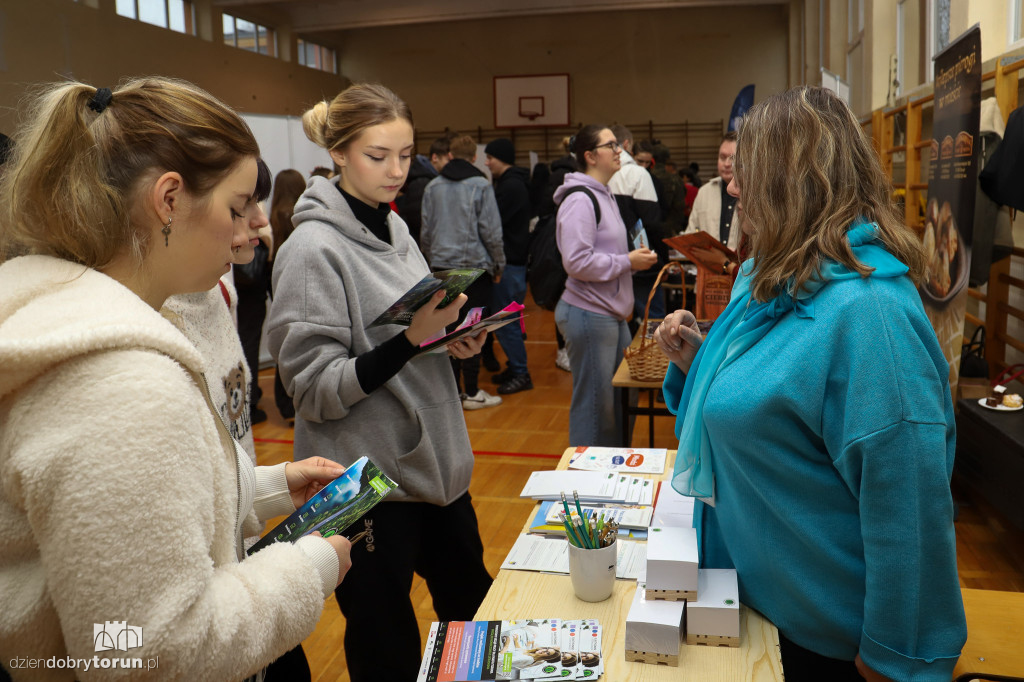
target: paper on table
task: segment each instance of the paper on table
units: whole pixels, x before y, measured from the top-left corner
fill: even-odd
[[[581,500],[602,501],[622,501],[614,496],[617,479],[616,473],[609,473],[555,470],[551,471],[537,471],[533,472],[521,492],[520,497],[539,499],[560,500],[561,493],[565,492],[572,501],[572,491],[577,491]]]
[[[578,446],[572,455],[568,466],[570,469],[596,471],[616,471],[620,472],[660,474],[664,473],[668,449],[618,448],[608,447]]]
[[[508,570],[524,570],[565,574],[569,574],[568,542],[563,539],[547,538],[535,535],[521,534],[513,546],[500,568]],[[620,579],[635,579],[646,562],[646,543],[620,540],[615,541],[619,546],[617,557],[616,577]]]
[[[683,495],[674,490],[671,485],[662,486],[650,525],[658,527],[692,527],[693,523],[694,503],[695,498]]]

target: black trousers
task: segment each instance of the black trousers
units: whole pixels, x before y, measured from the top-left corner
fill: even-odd
[[[483,547],[470,495],[466,493],[447,507],[411,502],[383,502],[370,511],[347,534],[373,530],[352,549],[352,566],[335,593],[342,613],[347,621],[344,643],[348,669],[352,682],[415,681],[423,652],[416,616],[410,596],[413,573],[425,578],[439,621],[472,620],[492,581],[483,562]]]
[[[488,307],[490,302],[493,286],[493,281],[491,275],[485,272],[465,290],[468,300],[460,310],[459,320],[447,328],[448,333],[452,331],[461,323],[472,308],[477,307],[484,307],[483,317],[490,315]],[[481,363],[481,357],[479,353],[467,359],[450,358],[459,391],[471,396],[476,394],[479,389],[478,381]]]
[[[244,287],[238,289],[237,315],[238,319],[238,331],[245,358],[251,373],[251,378],[249,394],[249,404],[250,414],[256,407],[262,395],[258,382],[259,362],[259,346],[264,320],[266,316],[266,305],[267,293],[265,288],[252,288]]]
[[[784,636],[780,630],[779,635],[782,664],[786,682],[821,682],[826,680],[830,682],[863,682],[863,678],[857,670],[854,662],[826,657],[799,646]]]

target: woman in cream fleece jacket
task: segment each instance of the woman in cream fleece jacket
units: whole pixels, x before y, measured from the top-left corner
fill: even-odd
[[[53,86],[37,99],[16,139],[17,150],[0,185],[0,328],[0,546],[0,648],[3,665],[15,679],[242,679],[255,674],[314,630],[324,600],[348,568],[348,541],[307,536],[297,543],[271,546],[242,562],[242,523],[250,513],[265,518],[290,512],[341,470],[323,461],[255,468],[213,409],[200,354],[158,310],[170,295],[211,289],[229,265],[232,241],[249,239],[243,208],[256,183],[256,143],[238,116],[195,86],[176,81],[149,79],[129,82],[114,92],[72,82]],[[117,636],[132,627],[129,641]],[[50,172],[59,158],[62,173]]]

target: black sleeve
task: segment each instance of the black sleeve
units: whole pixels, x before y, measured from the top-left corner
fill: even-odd
[[[357,357],[355,363],[357,379],[364,393],[369,394],[376,390],[401,370],[404,365],[415,356],[417,349],[408,339],[403,331],[370,351]]]

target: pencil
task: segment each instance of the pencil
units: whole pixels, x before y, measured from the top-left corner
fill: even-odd
[[[562,490],[561,494],[561,498],[563,505],[566,517],[571,518],[571,514],[565,493]]]
[[[565,527],[568,539],[570,543],[578,547],[582,547],[578,538],[577,538],[570,520],[563,514],[561,518]]]

